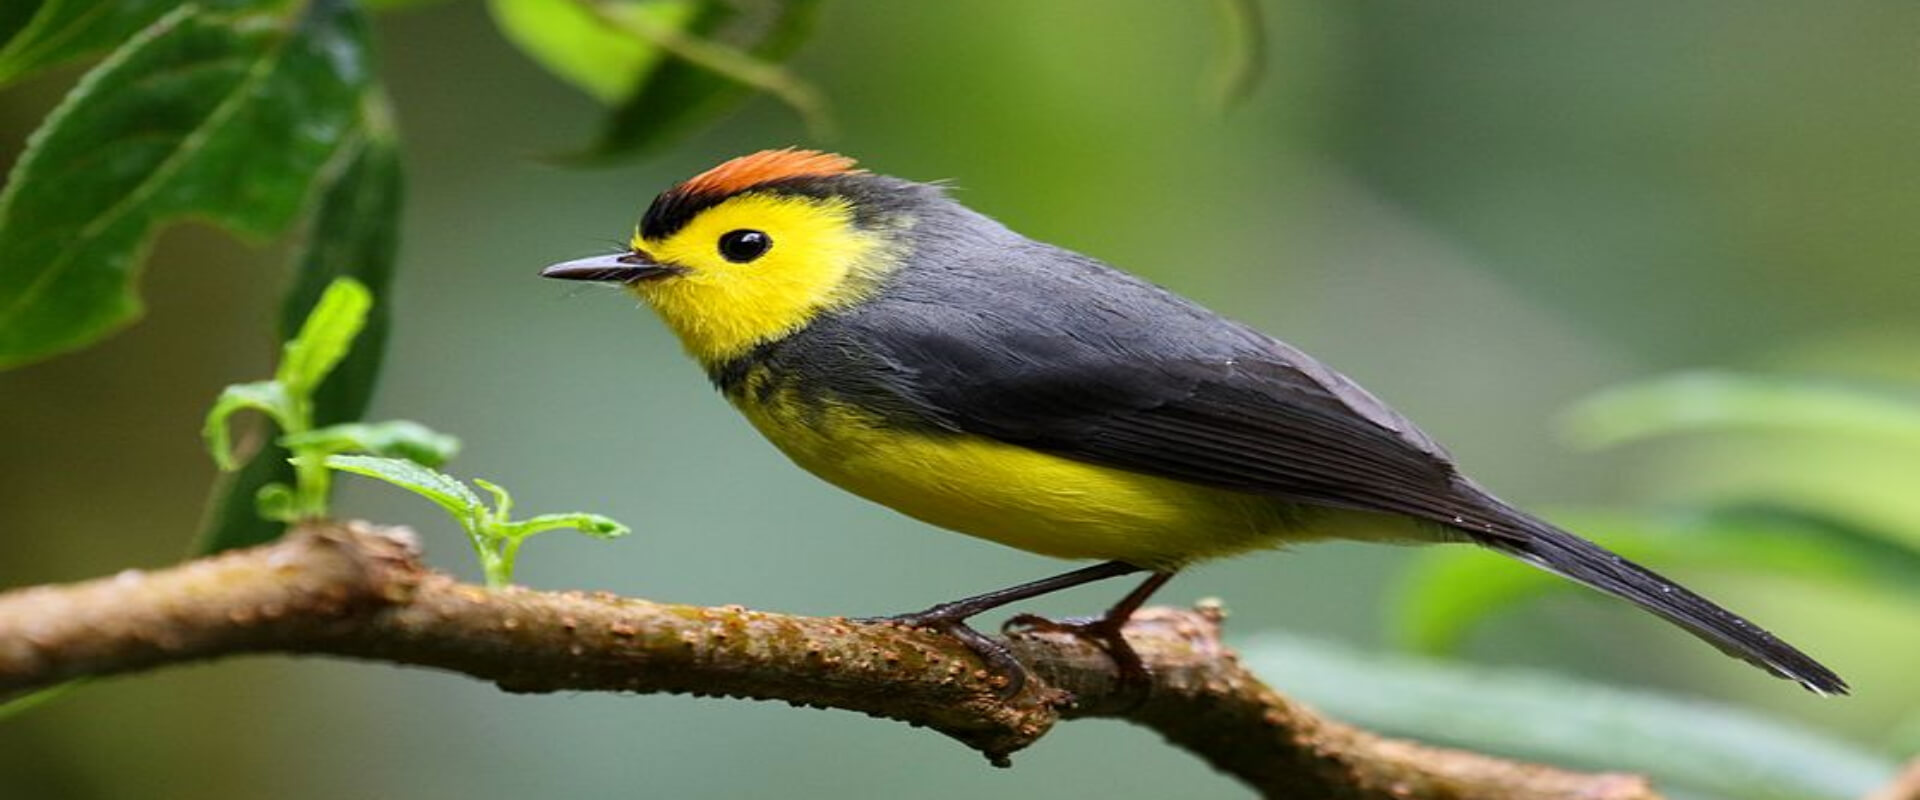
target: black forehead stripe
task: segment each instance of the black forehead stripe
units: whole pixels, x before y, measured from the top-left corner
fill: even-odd
[[[662,194],[651,205],[641,220],[640,233],[643,238],[656,240],[676,234],[702,212],[735,196],[758,193],[784,194],[824,199],[834,197],[844,198],[851,203],[857,222],[865,223],[890,214],[910,204],[927,191],[938,192],[935,188],[902,180],[869,174],[795,177],[766,182],[732,193],[694,192],[675,189]]]
[[[654,200],[641,219],[640,234],[645,239],[658,239],[668,236],[684,227],[700,212],[724,200],[728,195],[702,192],[690,192],[678,189],[663,193]]]

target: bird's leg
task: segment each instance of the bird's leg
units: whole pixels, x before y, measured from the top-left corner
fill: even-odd
[[[1150,677],[1141,659],[1124,637],[1123,630],[1130,618],[1151,596],[1174,576],[1174,572],[1156,572],[1098,618],[1074,618],[1057,621],[1031,614],[1016,615],[1005,623],[1003,631],[1020,630],[1062,632],[1089,639],[1100,645],[1114,660],[1122,686],[1140,688],[1149,685]]]
[[[1111,561],[1051,577],[934,606],[922,611],[863,621],[884,621],[948,633],[958,639],[1008,678],[1007,695],[1017,694],[1026,684],[1027,671],[1005,646],[968,626],[966,620],[978,614],[1016,602],[1088,583],[1141,571],[1140,567],[1118,561]],[[1143,595],[1134,607],[1145,600]]]

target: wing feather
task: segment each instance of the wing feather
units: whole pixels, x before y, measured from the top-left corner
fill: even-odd
[[[1499,516],[1466,491],[1445,452],[1421,431],[1348,380],[1296,350],[1218,317],[1212,337],[1196,349],[1194,341],[1118,335],[1143,332],[1079,327],[1070,335],[1017,326],[999,335],[985,336],[977,319],[962,328],[921,326],[888,332],[889,356],[923,409],[954,429],[1105,466],[1317,505],[1406,514],[1488,536]]]

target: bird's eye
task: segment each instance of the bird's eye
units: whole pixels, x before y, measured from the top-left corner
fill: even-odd
[[[748,229],[737,229],[722,235],[718,242],[718,248],[721,255],[728,260],[737,263],[749,262],[763,255],[772,245],[772,239],[764,232]]]

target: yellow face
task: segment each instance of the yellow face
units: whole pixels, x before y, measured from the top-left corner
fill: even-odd
[[[796,332],[824,309],[857,302],[873,277],[891,260],[878,234],[856,227],[851,207],[844,201],[765,193],[748,193],[733,197],[702,212],[676,233],[660,239],[634,238],[633,246],[660,263],[680,268],[681,272],[632,284],[632,290],[658,312],[693,356],[705,365],[716,365],[743,354],[756,345]]]

